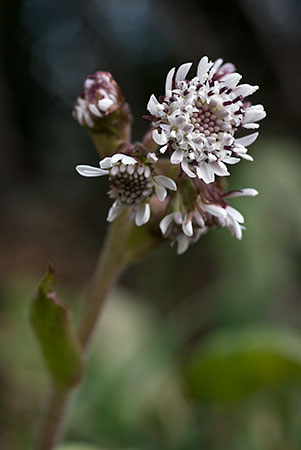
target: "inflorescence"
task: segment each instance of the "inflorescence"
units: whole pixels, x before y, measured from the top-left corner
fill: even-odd
[[[108,175],[110,182],[109,196],[115,201],[109,211],[107,220],[112,221],[125,210],[129,209],[129,219],[135,221],[136,225],[141,226],[150,220],[152,210],[158,209],[152,222],[158,225],[163,237],[177,244],[178,253],[182,253],[203,234],[213,227],[226,227],[237,239],[241,239],[244,219],[240,213],[228,204],[227,198],[245,195],[253,196],[258,194],[255,189],[248,189],[226,192],[221,188],[220,177],[231,175],[226,165],[237,164],[241,159],[254,160],[249,154],[247,147],[255,141],[258,136],[257,132],[238,138],[235,135],[238,129],[255,129],[259,127],[257,122],[266,116],[262,105],[253,106],[244,99],[259,88],[248,84],[239,84],[241,77],[236,71],[232,63],[224,64],[221,58],[214,63],[203,56],[198,65],[196,76],[190,80],[186,78],[192,64],[186,63],[169,71],[165,85],[165,95],[158,98],[151,94],[147,107],[151,115],[147,117],[151,122],[152,142],[151,149],[139,143],[134,144],[124,143],[114,155],[108,156],[101,160],[98,167],[80,165],[75,168],[83,176],[90,177]],[[74,117],[83,125],[93,130],[104,116],[108,120],[112,111],[127,110],[119,88],[111,75],[104,72],[98,72],[86,80],[84,93],[77,100],[74,110]],[[159,210],[156,206],[158,202],[153,200],[157,199],[161,205]],[[164,155],[169,154],[168,160]]]

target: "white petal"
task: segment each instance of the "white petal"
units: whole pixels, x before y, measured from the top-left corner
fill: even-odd
[[[150,205],[147,203],[145,203],[138,206],[137,209],[135,220],[136,225],[139,226],[143,225],[144,224],[149,220],[150,216]]]
[[[240,74],[236,73],[230,73],[232,74],[228,74],[223,77],[222,80],[228,87],[233,89],[238,84],[242,77]]]
[[[227,224],[226,225],[233,236],[234,235],[237,239],[241,240],[242,238],[242,229],[241,225],[233,218],[231,217],[227,220]]]
[[[136,159],[127,155],[120,153],[116,153],[118,154],[114,154],[111,158],[111,163],[112,165],[120,161],[124,164],[126,165],[131,164],[135,164],[137,163]]]
[[[183,224],[182,225],[182,229],[185,234],[190,237],[193,235],[193,230],[192,221],[190,220],[187,221],[185,217]]]
[[[160,134],[156,128],[154,131],[153,129],[152,136],[153,140],[159,145],[163,145],[167,143],[168,141],[168,140],[164,131],[162,129],[162,131]]]
[[[223,197],[229,198],[233,198],[243,196],[250,196],[252,197],[258,195],[258,191],[256,189],[250,188],[247,188],[243,189],[230,192]]]
[[[252,156],[248,154],[242,154],[244,153],[240,154],[241,158],[246,159],[244,160],[254,161],[254,160]]]
[[[92,118],[88,112],[84,112],[84,118],[86,122],[89,127],[93,127],[94,126],[94,122]]]
[[[125,155],[123,155],[122,160],[121,160],[123,164],[128,165],[137,164],[137,160],[135,158]]]
[[[207,56],[204,56],[199,62],[197,69],[197,76],[200,80],[202,83],[202,80],[203,76],[207,73],[210,68],[212,67],[213,63],[209,61]]]
[[[230,174],[227,169],[226,165],[224,164],[220,161],[211,163],[210,162],[210,166],[213,170],[216,175],[221,176],[225,176],[230,175]]]
[[[182,159],[184,160],[182,161],[181,166],[184,172],[191,178],[195,178],[196,176],[197,175],[190,170],[188,161],[186,159]]]
[[[181,254],[185,252],[189,246],[189,239],[185,234],[182,234],[178,237],[177,242],[178,246],[177,247],[177,254]]]
[[[254,105],[248,108],[247,108],[243,121],[244,124],[255,122],[261,120],[266,117],[266,113],[264,110],[263,106],[260,104],[256,105]]]
[[[165,153],[166,149],[167,151],[168,145],[164,145],[164,146],[160,148],[160,152],[161,154]]]
[[[176,82],[180,81],[185,80],[188,72],[192,64],[193,63],[185,63],[181,65],[177,71],[175,80]]]
[[[206,211],[210,214],[219,218],[224,219],[227,217],[227,213],[225,209],[219,206],[211,204],[205,204],[204,207],[205,211]]]
[[[107,169],[112,167],[111,157],[106,157],[100,161],[99,164],[102,169]]]
[[[199,211],[194,211],[194,218],[198,225],[202,228],[205,226],[205,222],[202,216]]]
[[[151,152],[147,154],[147,161],[150,163],[156,163],[158,160],[158,158],[154,152]]]
[[[170,224],[172,223],[174,215],[173,213],[166,215],[160,222],[159,226],[163,235],[165,234]]]
[[[226,212],[232,216],[236,221],[240,223],[244,223],[244,218],[240,212],[234,208],[230,207],[232,206],[227,206],[226,208]]]
[[[95,115],[98,117],[102,117],[102,116],[99,110],[94,104],[90,104],[89,107],[90,111]]]
[[[162,186],[171,190],[175,191],[177,190],[177,186],[175,182],[170,178],[166,176],[162,175],[158,175],[154,177],[154,179],[155,181]]]
[[[112,222],[116,218],[124,211],[125,207],[125,205],[121,205],[115,202],[109,210],[107,218],[107,221]]]
[[[144,223],[147,223],[149,221],[151,213],[151,209],[149,203],[146,203],[145,208]]]
[[[166,95],[169,90],[172,90],[172,85],[173,77],[175,72],[175,68],[172,68],[168,73],[166,79],[165,87],[165,91]]]
[[[244,146],[248,146],[252,144],[257,138],[259,134],[260,133],[256,132],[249,135],[236,139],[235,142],[239,144]]]
[[[100,110],[105,112],[114,102],[111,99],[105,98],[98,101],[98,107]]]
[[[214,63],[213,68],[216,70],[218,70],[221,66],[223,64],[223,60],[222,58],[218,58]]]
[[[223,162],[227,163],[228,164],[235,164],[241,161],[240,160],[239,158],[231,157],[223,157]]]
[[[250,197],[256,196],[258,195],[258,191],[256,189],[252,188],[244,188],[246,189],[242,189],[239,191],[243,194],[240,194],[246,196],[252,196]]]
[[[167,189],[166,191],[165,187],[159,185],[155,185],[155,189],[156,195],[160,201],[164,201],[167,195]]]
[[[259,128],[259,124],[255,123],[243,123],[243,128],[248,129],[257,129]]]
[[[181,225],[183,223],[183,219],[182,214],[180,211],[176,211],[174,214],[174,221],[179,225]]]
[[[242,95],[241,96],[245,97],[250,95],[257,91],[259,88],[259,86],[252,86],[248,84],[243,84],[238,86],[234,89],[234,92],[237,97],[238,96]]]
[[[156,116],[158,112],[158,110],[160,110],[162,106],[158,101],[154,94],[152,94],[147,105],[148,112],[149,111],[152,115]]]
[[[90,166],[88,165],[77,165],[76,168],[77,172],[81,175],[87,177],[96,177],[106,175],[109,173],[107,170],[103,170],[99,168]]]
[[[176,149],[171,156],[170,160],[171,164],[180,164],[183,159],[184,154],[183,150],[179,149]]]
[[[117,153],[115,154],[111,157],[111,163],[112,165],[121,160],[124,155],[125,154]]]
[[[211,168],[209,163],[204,163],[196,167],[197,175],[199,179],[203,179],[206,184],[208,184],[214,181],[215,177],[214,172]]]

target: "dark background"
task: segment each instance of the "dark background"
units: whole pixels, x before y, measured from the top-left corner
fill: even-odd
[[[251,100],[264,105],[268,115],[261,125],[259,140],[250,148],[255,163],[243,162],[232,168],[229,188],[255,187],[261,196],[232,201],[246,218],[247,229],[240,243],[223,230],[211,232],[180,257],[167,245],[155,251],[148,260],[127,270],[109,304],[85,384],[74,403],[66,441],[83,441],[110,449],[131,448],[135,449],[294,450],[301,447],[300,416],[300,303],[298,299],[298,261],[300,257],[300,214],[299,179],[301,72],[299,64],[301,45],[299,0],[247,0],[222,2],[150,0],[2,0],[0,19],[0,135],[1,143],[0,184],[1,192],[0,215],[1,338],[2,342],[0,446],[9,450],[30,448],[34,422],[48,387],[47,377],[28,324],[28,304],[37,283],[51,260],[55,268],[60,295],[73,306],[75,315],[95,264],[107,226],[105,219],[110,202],[106,197],[107,180],[79,178],[74,169],[76,163],[97,164],[98,157],[86,133],[71,117],[73,102],[81,90],[85,76],[99,70],[110,71],[120,85],[134,115],[133,136],[138,141],[147,130],[148,123],[142,119],[150,94],[161,95],[168,69],[188,61],[196,63],[204,55],[233,62],[246,83],[259,84],[260,88]],[[205,364],[204,371],[186,377],[191,360]]]

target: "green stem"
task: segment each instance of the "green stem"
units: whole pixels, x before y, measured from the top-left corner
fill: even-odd
[[[95,272],[86,301],[86,306],[83,315],[79,330],[79,337],[84,353],[98,322],[106,297],[112,286],[127,264],[126,251],[129,233],[133,225],[128,221],[127,211],[111,224],[105,243],[97,264]]]
[[[129,259],[126,249],[129,237],[133,224],[127,220],[127,210],[122,215],[111,224],[104,244],[86,300],[85,308],[79,330],[79,337],[82,348],[82,353],[85,353],[100,316],[106,298],[108,293],[122,271],[127,266]],[[46,410],[45,419],[40,434],[36,450],[53,450],[61,434],[66,413],[66,408],[69,402],[75,386],[73,385],[62,388],[53,387]]]
[[[53,450],[60,435],[64,424],[64,420],[67,404],[69,400],[72,390],[72,388],[63,390],[57,389],[53,389],[50,395],[46,408],[46,412],[38,440],[38,443],[36,449],[39,450]]]

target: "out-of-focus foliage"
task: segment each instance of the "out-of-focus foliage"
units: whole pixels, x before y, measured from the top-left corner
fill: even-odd
[[[214,336],[203,343],[190,360],[186,372],[188,387],[194,396],[201,400],[208,400],[220,402],[230,402],[257,390],[264,388],[277,390],[281,386],[293,383],[301,384],[301,339],[299,335],[294,335],[281,329],[264,329],[257,328],[249,330],[220,332],[218,336]]]
[[[70,311],[68,306],[59,300],[54,290],[54,286],[55,282],[52,268],[49,268],[46,274],[40,284],[36,295],[32,302],[30,319],[34,331],[41,348],[45,362],[55,385],[62,387],[67,386],[78,381],[81,375],[82,369],[80,346],[76,333],[73,327]]]
[[[106,450],[106,449],[89,445],[87,444],[74,444],[70,443],[72,444],[64,444],[60,446],[59,446],[57,450]]]

